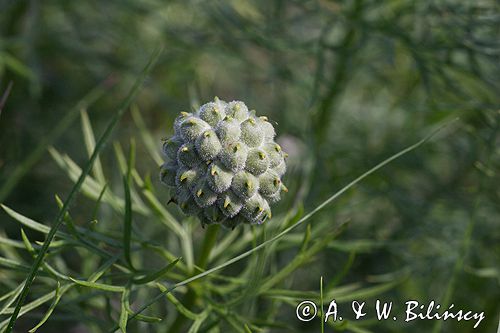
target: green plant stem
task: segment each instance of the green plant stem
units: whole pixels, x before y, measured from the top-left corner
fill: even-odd
[[[207,229],[198,259],[196,265],[203,271],[206,267],[211,251],[214,246],[216,242],[218,232],[221,226],[217,224],[215,225],[209,225]],[[185,324],[187,318],[179,312],[176,319],[170,328],[167,332],[171,333],[175,333],[180,332]],[[185,296],[182,302],[185,307],[190,310],[196,302],[196,293],[193,285],[188,291]],[[191,275],[195,276],[196,272]]]

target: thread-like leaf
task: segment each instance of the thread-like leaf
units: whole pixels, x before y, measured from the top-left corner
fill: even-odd
[[[173,268],[179,261],[182,258],[177,258],[172,262],[167,265],[163,268],[158,271],[148,274],[141,278],[137,278],[133,280],[134,285],[135,284],[145,284],[149,282],[154,281],[160,278]]]

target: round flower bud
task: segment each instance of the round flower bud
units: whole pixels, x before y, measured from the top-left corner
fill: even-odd
[[[270,122],[269,122],[267,117],[263,116],[260,117],[256,118],[256,122],[260,127],[263,133],[265,142],[266,141],[273,141],[276,134],[274,128]]]
[[[206,175],[207,181],[212,190],[217,193],[221,193],[227,190],[231,185],[234,174],[232,171],[225,168],[221,162],[216,161],[211,163],[208,167]]]
[[[166,162],[161,166],[160,175],[160,181],[166,185],[169,186],[175,186],[175,179],[176,173],[178,166],[174,164],[171,162]]]
[[[239,139],[241,134],[241,130],[239,122],[235,118],[227,116],[217,124],[216,131],[217,135],[222,143],[225,144],[237,142]]]
[[[191,191],[194,199],[197,204],[202,208],[204,208],[214,204],[217,199],[217,195],[208,185],[206,179],[201,179],[192,187]]]
[[[267,201],[258,194],[256,194],[246,201],[242,208],[241,213],[249,221],[252,223],[261,223],[265,211],[269,211],[270,209]]]
[[[177,157],[177,153],[179,149],[183,142],[181,138],[176,136],[173,137],[164,141],[162,149],[163,154],[169,159],[174,161]]]
[[[223,119],[226,115],[224,110],[225,106],[221,108],[219,104],[215,102],[205,103],[200,109],[199,112],[199,117],[211,126],[215,127],[219,121]]]
[[[225,216],[231,218],[235,216],[239,213],[241,209],[243,204],[242,200],[238,197],[230,190],[225,192],[220,195],[218,201],[217,199],[217,204],[219,208]]]
[[[276,193],[280,190],[281,186],[281,181],[280,177],[274,170],[270,169],[264,173],[259,176],[259,193],[263,194],[264,195],[272,195]]]
[[[286,170],[286,165],[281,147],[274,141],[275,131],[273,126],[266,117],[257,117],[254,111],[249,112],[247,106],[242,101],[225,102],[215,98],[213,102],[206,103],[193,113],[182,112],[174,121],[174,135],[163,143],[162,149],[166,162],[161,166],[160,177],[161,182],[173,188],[174,194],[171,201],[177,204],[184,213],[199,218],[202,224],[220,224],[230,229],[242,224],[260,224],[272,217],[270,204],[279,200],[282,192],[287,191],[281,179]]]
[[[242,122],[248,118],[249,114],[247,106],[242,102],[240,101],[233,101],[229,103],[228,104],[226,108],[226,114],[239,121],[240,122]]]
[[[220,155],[220,159],[225,166],[229,169],[235,172],[242,170],[245,166],[246,158],[247,160],[248,149],[246,145],[240,142],[236,142],[227,145],[222,149]]]
[[[257,148],[253,148],[248,151],[247,159],[245,165],[245,169],[255,175],[259,175],[266,171],[269,167],[270,162],[267,153],[261,149]]]
[[[256,177],[249,173],[245,171],[240,171],[234,176],[231,187],[232,191],[238,196],[243,199],[247,199],[253,196],[258,190],[259,185]]]
[[[220,151],[222,147],[220,142],[214,130],[209,129],[204,132],[197,138],[195,143],[197,151],[200,157],[205,161],[212,160],[217,156]]]
[[[265,144],[263,148],[269,157],[269,165],[272,169],[283,161],[283,151],[281,150],[281,146],[275,142],[269,142]]]
[[[192,114],[187,112],[181,112],[174,121],[174,132],[175,134],[180,136],[181,128],[181,124],[188,118],[192,116]]]
[[[249,118],[241,123],[241,141],[248,145],[250,147],[256,147],[260,146],[264,138],[262,130],[254,118]]]
[[[180,134],[182,138],[186,141],[193,141],[201,134],[206,130],[211,127],[204,121],[194,116],[190,116],[185,119],[180,125]]]
[[[200,164],[201,160],[199,156],[195,150],[195,147],[193,143],[189,142],[185,143],[179,148],[177,156],[177,160],[180,165],[183,166],[190,168],[194,167]]]
[[[195,186],[197,182],[203,175],[200,169],[194,168],[190,168],[182,167],[178,169],[175,180],[175,185],[179,188],[184,188],[189,191],[190,190]]]

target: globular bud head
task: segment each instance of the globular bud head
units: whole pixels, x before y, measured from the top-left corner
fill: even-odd
[[[260,127],[263,133],[265,142],[266,141],[273,141],[276,134],[273,125],[271,124],[266,116],[262,116],[257,118],[256,119],[257,123]]]
[[[195,201],[189,190],[184,188],[177,188],[173,197],[173,201],[177,203],[182,212],[187,215],[192,215],[196,216],[202,212],[202,209]]]
[[[205,224],[220,224],[231,229],[241,224],[260,224],[272,217],[270,204],[279,200],[286,189],[281,179],[286,170],[285,155],[274,139],[276,134],[273,126],[267,117],[258,117],[241,101],[224,102],[215,97],[213,102],[206,103],[193,113],[182,112],[174,121],[174,135],[163,143],[162,151],[165,157],[165,163],[161,165],[160,179],[163,183],[173,188],[174,193],[171,201],[177,204],[185,214],[198,217]]]
[[[181,124],[188,118],[192,116],[192,113],[185,112],[181,112],[176,118],[174,121],[174,132],[175,134],[180,136],[181,128]]]
[[[180,146],[180,147],[177,153],[177,161],[179,165],[184,166],[188,168],[192,168],[198,166],[202,161],[200,157],[197,153],[195,149],[195,145],[191,142],[187,142]]]
[[[175,180],[175,184],[177,188],[184,188],[189,191],[195,186],[200,178],[204,176],[201,169],[193,168],[182,167],[178,168]]]
[[[259,189],[259,183],[257,178],[250,173],[245,171],[240,171],[234,176],[233,181],[231,186],[231,190],[238,196],[243,199],[247,199],[251,197],[256,194]]]
[[[219,208],[223,213],[223,214],[229,218],[232,218],[237,215],[240,211],[243,205],[242,199],[237,196],[233,191],[229,190],[221,194],[218,199],[217,204]]]
[[[270,162],[270,167],[272,168],[278,165],[283,161],[284,161],[283,154],[283,150],[282,152],[281,146],[274,142],[268,142],[270,143],[266,143],[263,147],[263,150],[268,154]]]
[[[181,145],[182,145],[183,141],[180,137],[176,136],[173,137],[164,141],[163,144],[162,151],[165,157],[166,157],[170,160],[176,160],[177,156],[177,152]]]
[[[220,142],[214,130],[212,129],[208,129],[196,138],[195,144],[198,153],[202,160],[207,161],[214,159],[219,153],[222,147]]]
[[[227,144],[237,142],[239,141],[241,133],[240,123],[234,118],[230,116],[226,116],[218,123],[215,129],[218,136],[220,140],[223,144]]]
[[[264,195],[270,196],[276,193],[281,189],[281,185],[282,185],[280,176],[274,171],[274,170],[270,169],[264,173],[259,176],[259,192]]]
[[[200,118],[210,125],[210,126],[215,127],[218,123],[220,121],[226,116],[225,111],[225,105],[220,105],[220,103],[214,102],[210,102],[201,106],[198,114]]]
[[[259,148],[253,148],[248,151],[247,159],[245,165],[245,169],[254,175],[259,175],[263,173],[269,169],[270,161],[269,157],[265,151]]]
[[[233,101],[229,103],[228,104],[226,108],[226,114],[240,122],[242,122],[248,118],[249,114],[248,108],[247,107],[243,102],[239,101]]]
[[[165,163],[160,167],[160,181],[164,184],[168,186],[175,186],[175,178],[178,167],[177,165],[169,161]]]
[[[255,223],[260,224],[264,218],[270,213],[270,208],[268,203],[260,194],[256,194],[248,199],[243,206],[241,210],[241,214],[251,223]]]
[[[261,128],[253,117],[247,119],[241,123],[241,141],[250,147],[259,147],[264,139],[263,132]]]
[[[195,201],[201,208],[205,208],[212,205],[216,202],[218,195],[210,187],[207,182],[206,178],[202,178],[191,188],[191,192]]]
[[[235,142],[225,146],[221,151],[220,156],[221,161],[226,167],[234,172],[237,172],[244,169],[246,160],[247,159],[248,149],[244,143],[240,142]]]
[[[179,127],[180,135],[184,141],[193,141],[206,130],[210,128],[210,125],[201,119],[193,115],[185,118],[182,122]]]
[[[231,185],[233,179],[234,173],[230,170],[225,167],[220,161],[215,161],[208,165],[206,176],[207,181],[212,190],[217,193],[221,193],[227,190]]]

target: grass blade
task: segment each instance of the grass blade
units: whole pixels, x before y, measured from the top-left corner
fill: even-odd
[[[154,64],[158,59],[161,52],[161,48],[157,48],[153,53],[148,63],[135,83],[127,97],[123,102],[119,109],[114,115],[101,137],[98,141],[95,148],[80,177],[72,189],[65,202],[63,207],[59,212],[49,233],[29,272],[25,285],[11,317],[8,324],[6,331],[8,333],[12,332],[14,326],[23,304],[28,294],[34,279],[46,253],[58,229],[64,220],[64,216],[68,209],[76,194],[80,189],[86,177],[90,172],[97,157],[117,124],[137,94],[145,79],[151,70]]]

